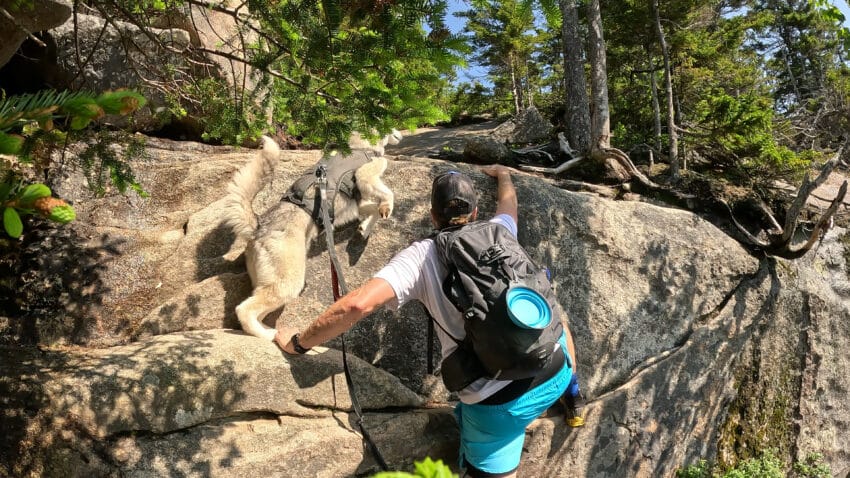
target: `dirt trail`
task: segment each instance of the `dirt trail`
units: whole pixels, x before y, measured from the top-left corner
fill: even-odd
[[[426,157],[433,157],[448,148],[457,153],[462,153],[467,140],[476,136],[486,136],[501,123],[497,121],[488,122],[451,128],[441,127],[431,127],[419,128],[413,131],[403,130],[403,140],[397,145],[391,145],[386,147],[387,154]],[[811,194],[808,200],[809,204],[821,210],[825,210],[836,195],[842,182],[848,178],[847,171],[838,170],[833,172],[827,180]],[[850,192],[837,212],[837,218],[850,219]],[[799,185],[789,186],[789,193],[793,195]]]
[[[390,155],[400,155],[429,157],[449,148],[455,152],[462,153],[466,142],[469,138],[477,136],[485,136],[500,124],[497,120],[482,123],[451,128],[437,127],[418,128],[414,131],[402,130],[403,140],[397,145],[386,146],[386,153]]]

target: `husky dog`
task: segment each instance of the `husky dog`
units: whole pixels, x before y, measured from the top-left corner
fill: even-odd
[[[398,144],[402,140],[402,135],[398,130],[393,129],[390,134],[381,138],[377,144],[373,145],[358,132],[353,132],[350,137],[348,144],[352,150],[364,149],[368,150],[370,149],[380,156],[384,156],[385,146]]]
[[[273,340],[277,330],[261,323],[267,314],[285,305],[300,294],[305,282],[306,258],[309,243],[320,233],[321,215],[313,207],[316,203],[315,171],[305,175],[295,183],[281,201],[261,216],[254,215],[252,201],[272,175],[279,159],[280,149],[273,139],[263,136],[263,146],[257,156],[239,170],[228,185],[223,210],[223,223],[232,228],[239,241],[247,242],[245,253],[246,266],[253,285],[252,295],[235,308],[243,331],[260,338]],[[351,141],[352,154],[343,158],[338,155],[323,158],[320,162],[329,166],[334,159],[339,164],[361,164],[352,171],[343,171],[343,175],[349,179],[353,176],[353,188],[338,187],[345,181],[329,176],[327,197],[333,225],[340,226],[362,219],[358,229],[363,238],[368,237],[378,216],[386,219],[393,211],[394,195],[381,179],[389,161],[383,155],[384,145],[398,143],[401,134],[393,129],[393,134],[386,136],[375,147],[358,138]]]

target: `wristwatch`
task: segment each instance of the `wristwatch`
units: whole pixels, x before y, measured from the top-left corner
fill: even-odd
[[[299,343],[299,339],[300,333],[297,333],[292,336],[290,340],[296,353],[300,354],[304,354],[311,350],[310,348],[305,348]]]

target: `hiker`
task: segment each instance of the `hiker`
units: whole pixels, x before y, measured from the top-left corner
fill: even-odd
[[[480,377],[458,391],[459,402],[455,409],[460,431],[460,465],[470,477],[515,476],[520,461],[526,426],[563,396],[568,399],[579,397],[578,384],[575,378],[575,353],[571,335],[561,314],[563,329],[552,357],[536,376],[519,380],[496,380]],[[413,299],[422,302],[438,326],[436,331],[440,340],[444,370],[447,357],[459,346],[454,338],[464,337],[464,318],[442,290],[448,271],[438,254],[434,238],[430,237],[414,243],[394,256],[389,263],[361,287],[345,295],[327,309],[301,333],[291,327],[279,330],[274,340],[289,354],[302,354],[319,345],[340,335],[381,306],[387,305],[395,310]],[[431,217],[434,227],[439,231],[475,221],[478,213],[476,191],[471,178],[455,170],[436,176],[432,184],[431,199]],[[518,203],[509,168],[499,165],[481,167],[484,173],[498,179],[496,213],[490,222],[500,224],[516,238]],[[580,411],[568,410],[568,418],[580,418]],[[573,422],[574,427],[583,423]]]

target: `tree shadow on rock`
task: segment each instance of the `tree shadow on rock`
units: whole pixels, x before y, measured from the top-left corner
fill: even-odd
[[[735,384],[740,352],[752,339],[757,328],[752,326],[770,319],[778,283],[763,267],[755,276],[742,278],[741,284],[705,315],[684,323],[688,328],[675,332],[678,337],[674,343],[653,352],[633,357],[630,375],[619,377],[607,387],[609,391],[599,398],[599,408],[593,414],[599,421],[588,422],[596,428],[593,450],[586,456],[591,457],[585,476],[666,476],[674,474],[676,469],[716,455],[721,432],[721,423],[728,411],[731,387]],[[756,311],[746,311],[747,296],[757,294],[765,280],[771,280],[770,294]],[[673,311],[668,310],[664,315],[671,317],[687,317],[692,309],[690,305],[698,297],[685,297],[674,300]],[[651,277],[663,267],[663,247],[644,262]],[[622,333],[609,348],[613,351],[636,350],[635,346],[627,344],[629,333]],[[647,303],[636,308],[634,315],[643,315]],[[723,311],[730,300],[735,302],[731,313]],[[659,324],[655,327],[669,328],[671,324]],[[607,363],[613,360],[609,357],[599,363]],[[659,336],[658,345],[664,345]]]
[[[187,469],[202,473],[209,470],[215,458],[198,439],[181,440],[181,433],[231,413],[245,397],[243,386],[249,378],[234,368],[231,361],[210,359],[215,343],[211,336],[198,333],[190,337],[116,347],[97,354],[55,350],[38,352],[4,349],[3,376],[0,385],[11,406],[5,408],[0,424],[7,432],[0,443],[4,476],[28,476],[33,473],[56,477],[69,469],[80,475],[109,476],[139,473],[150,476],[185,476]],[[222,432],[210,426],[204,430],[204,440],[213,440]],[[231,445],[227,455],[238,456],[242,453]]]
[[[110,341],[109,335],[120,334],[128,323],[110,323],[103,308],[104,296],[111,292],[104,280],[109,260],[120,255],[124,240],[103,235],[97,239],[90,239],[84,226],[73,224],[61,227],[38,221],[31,221],[21,241],[6,241],[0,261],[10,265],[0,283],[0,314],[9,318],[6,328],[0,334],[0,341],[7,344],[29,345],[66,341],[77,344],[93,344]]]

